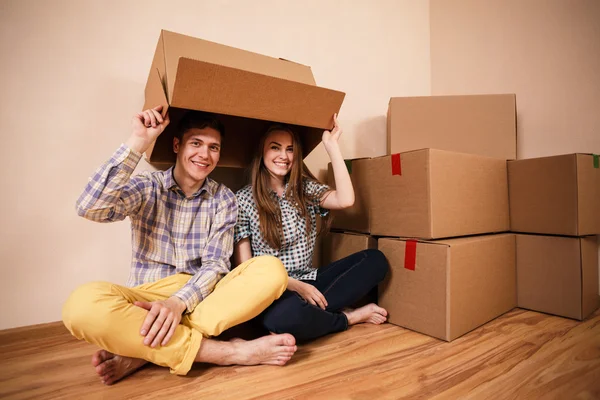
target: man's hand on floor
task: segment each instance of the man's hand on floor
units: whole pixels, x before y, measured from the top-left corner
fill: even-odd
[[[167,344],[173,335],[182,318],[182,314],[186,309],[185,303],[177,297],[173,296],[166,300],[149,302],[136,301],[134,304],[149,311],[147,316],[141,328],[140,334],[145,337],[143,343],[154,348],[159,345],[163,346]]]

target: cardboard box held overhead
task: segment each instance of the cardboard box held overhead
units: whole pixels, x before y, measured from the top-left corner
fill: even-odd
[[[390,264],[390,270],[385,280],[379,287],[379,304],[389,312],[388,322],[447,341],[453,340],[516,307],[515,234],[500,234],[426,242],[382,238],[378,240],[378,247],[386,256]]]
[[[505,160],[433,149],[425,149],[416,151],[381,157],[361,161],[366,169],[368,184],[363,190],[367,189],[370,206],[370,234],[377,236],[411,237],[427,239],[451,237],[509,231],[508,191],[506,165]]]
[[[586,154],[571,154],[565,155],[513,161],[508,161],[511,230],[517,232],[579,236],[600,234],[600,163],[597,156]]]
[[[582,238],[517,234],[516,239],[516,245],[518,306],[523,308],[581,320],[587,317],[599,307],[598,257],[596,236],[580,237]]]
[[[345,160],[349,172],[355,195],[355,201],[353,206],[345,209],[331,211],[332,219],[332,223],[331,227],[334,229],[364,233],[370,233],[370,211],[371,207],[366,188],[369,184],[367,174],[367,169],[365,166],[365,159]],[[328,166],[327,181],[329,186],[335,189],[335,182],[331,162]]]
[[[294,125],[300,137],[305,156],[320,143],[323,130],[333,128],[333,114],[339,111],[345,95],[341,92],[317,87],[310,67],[167,31],[162,30],[156,49],[145,90],[145,109],[161,104],[165,113],[168,108],[172,122],[145,155],[151,163],[173,163],[175,158],[172,148],[172,141],[178,122],[186,110],[198,110],[216,113],[225,126],[226,134],[223,143],[219,166],[245,167],[249,164],[259,138],[265,131],[271,121]]]
[[[497,94],[491,95],[443,96],[419,97],[392,97],[389,102],[387,122],[387,155],[425,148],[432,148],[473,154],[504,159],[516,159],[517,155],[516,142],[516,99],[514,94]]]

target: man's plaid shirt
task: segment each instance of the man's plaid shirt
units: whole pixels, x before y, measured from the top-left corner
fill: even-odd
[[[216,284],[230,269],[230,259],[233,249],[233,230],[237,216],[236,196],[227,187],[207,178],[200,190],[187,198],[173,178],[173,168],[156,172],[143,172],[135,176],[131,176],[142,155],[122,145],[111,158],[94,173],[77,202],[77,214],[93,221],[102,222],[120,221],[129,215],[132,227],[132,267],[127,286],[135,286],[155,281],[179,273],[184,273],[192,275],[188,283],[173,295],[183,300],[189,313],[213,290]]]

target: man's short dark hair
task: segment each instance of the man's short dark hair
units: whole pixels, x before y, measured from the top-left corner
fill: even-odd
[[[191,129],[201,129],[209,127],[219,132],[222,138],[224,137],[225,133],[224,125],[218,120],[214,114],[206,112],[193,110],[195,111],[188,111],[180,121],[178,127],[175,137],[181,141],[185,132]]]

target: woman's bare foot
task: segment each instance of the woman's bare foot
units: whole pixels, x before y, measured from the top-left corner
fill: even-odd
[[[288,362],[296,351],[295,338],[289,334],[279,334],[277,335],[270,335],[249,341],[239,339],[229,342],[234,346],[234,350],[227,362],[228,364],[249,365],[259,365],[259,364],[284,366]]]
[[[92,356],[92,364],[95,368],[96,372],[100,377],[103,383],[107,385],[110,385],[140,369],[148,361],[127,357],[119,356],[104,350],[99,350]]]
[[[381,324],[386,321],[387,317],[387,311],[373,303],[371,303],[359,308],[352,310],[344,310],[343,313],[347,316],[349,325],[353,325],[361,323]]]

